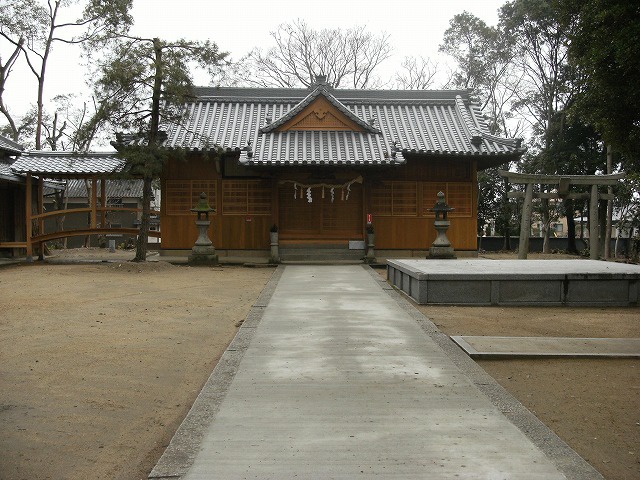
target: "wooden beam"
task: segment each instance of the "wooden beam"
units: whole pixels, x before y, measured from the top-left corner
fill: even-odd
[[[26,248],[27,244],[27,242],[8,242],[0,241],[0,248]]]
[[[566,195],[561,195],[557,193],[553,192],[534,192],[532,198],[535,199],[539,199],[543,198],[550,199],[590,199],[590,194],[585,192],[583,193],[570,193]],[[525,192],[517,191],[507,193],[508,198],[514,198],[519,199],[525,197]],[[599,194],[599,199],[612,200],[615,198],[613,194]]]
[[[533,183],[527,184],[522,211],[521,226],[519,242],[518,259],[526,259],[527,257],[529,246],[530,226],[530,222],[532,207]]]
[[[525,184],[534,183],[538,184],[573,185],[614,185],[626,177],[625,173],[594,175],[558,175],[528,174],[499,170],[499,173],[502,177],[507,178],[510,183]]]

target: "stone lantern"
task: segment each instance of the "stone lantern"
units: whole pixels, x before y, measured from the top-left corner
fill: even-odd
[[[215,248],[212,242],[208,236],[208,229],[210,225],[209,213],[215,211],[209,204],[205,193],[203,191],[200,195],[198,204],[189,211],[197,213],[197,217],[196,224],[199,230],[199,234],[188,260],[190,264],[203,265],[218,265],[218,257],[215,252]]]
[[[447,204],[445,200],[445,196],[443,192],[439,192],[437,195],[438,199],[434,207],[429,210],[435,212],[435,218],[434,225],[437,232],[437,236],[429,250],[429,258],[444,259],[456,258],[453,247],[446,235],[446,232],[451,223],[447,218],[448,212],[455,210]]]

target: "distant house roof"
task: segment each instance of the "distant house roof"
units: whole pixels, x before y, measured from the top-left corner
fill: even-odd
[[[195,89],[196,100],[186,105],[185,121],[168,129],[165,147],[195,150],[208,150],[217,146],[227,151],[240,151],[240,162],[253,166],[350,164],[371,165],[389,165],[403,163],[406,154],[477,157],[480,168],[500,164],[519,157],[525,150],[521,145],[521,140],[501,138],[490,134],[479,106],[471,103],[468,91],[334,90],[324,84],[318,84],[312,89],[278,89],[199,87]],[[317,129],[282,130],[284,125],[320,96],[325,97],[327,101],[355,123],[360,131],[329,131]]]
[[[31,151],[18,158],[11,166],[11,172],[16,173],[29,173],[47,178],[53,178],[108,174],[120,172],[124,167],[125,163],[123,159],[118,158],[116,153],[89,153],[83,154],[71,152],[59,152]]]
[[[16,154],[18,155],[22,153],[25,148],[20,144],[4,136],[0,135],[0,151],[5,152],[9,154]]]
[[[142,198],[143,192],[143,180],[139,179],[106,179],[106,198]],[[85,181],[78,179],[70,179],[67,183],[67,195],[71,198],[87,198],[87,192]]]

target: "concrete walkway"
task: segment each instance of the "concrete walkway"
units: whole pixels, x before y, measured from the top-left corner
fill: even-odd
[[[588,465],[471,361],[465,354],[366,266],[288,266],[279,268],[271,291],[259,300],[236,339],[229,348],[150,478],[210,479],[328,479],[332,478],[499,479],[521,479],[602,478]]]

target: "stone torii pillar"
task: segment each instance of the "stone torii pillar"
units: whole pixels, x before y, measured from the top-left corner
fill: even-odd
[[[613,200],[614,196],[610,194],[601,194],[597,191],[599,185],[613,186],[626,177],[624,173],[601,175],[560,175],[526,174],[499,170],[499,174],[511,183],[526,185],[525,192],[508,192],[508,198],[524,198],[522,213],[518,255],[518,259],[526,259],[529,248],[530,224],[533,199],[590,199],[589,215],[590,259],[599,259],[598,201],[600,199]],[[533,192],[533,184],[556,185],[557,192]],[[590,193],[573,193],[569,191],[571,185],[587,185],[591,186]]]

